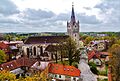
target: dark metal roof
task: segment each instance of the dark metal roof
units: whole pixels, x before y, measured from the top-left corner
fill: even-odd
[[[36,44],[49,43],[58,43],[62,41],[63,40],[67,39],[69,36],[31,36],[33,37],[28,37],[28,39],[23,43],[26,44]]]

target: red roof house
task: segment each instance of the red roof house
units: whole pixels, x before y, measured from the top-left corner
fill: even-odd
[[[37,60],[26,58],[28,57],[23,57],[16,60],[13,60],[9,62],[4,63],[0,65],[0,70],[11,70],[9,71],[22,67],[22,66],[31,67],[36,61]]]
[[[3,42],[0,42],[0,49],[7,49],[8,47],[8,45]]]
[[[57,74],[71,76],[80,76],[80,70],[76,68],[73,66],[64,65],[60,64],[55,64],[51,63],[50,65],[49,63],[49,73]]]

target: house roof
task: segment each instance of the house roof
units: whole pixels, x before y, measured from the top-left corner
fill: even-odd
[[[28,44],[35,44],[48,43],[58,43],[62,41],[60,40],[64,40],[68,38],[70,36],[31,36],[33,37],[28,37],[28,39],[23,43]]]
[[[95,51],[89,51],[88,54],[88,60],[91,60],[95,54]]]
[[[36,62],[36,60],[27,58],[28,57],[23,57],[16,60],[13,60],[9,62],[4,63],[0,65],[0,70],[14,70],[15,69],[23,66],[30,67]]]
[[[96,52],[93,50],[94,51],[89,51],[88,54],[88,60],[91,60],[93,57],[100,58],[101,54],[102,55],[108,56],[110,54],[107,52]]]
[[[50,52],[58,50],[58,46],[54,45],[48,45],[45,50],[45,51],[49,51]]]
[[[76,68],[73,66],[64,65],[60,64],[56,64],[50,63],[49,66],[49,73],[56,74],[64,75],[71,76],[80,76],[80,70]]]
[[[3,42],[0,42],[0,49],[7,49],[8,47],[8,45]]]

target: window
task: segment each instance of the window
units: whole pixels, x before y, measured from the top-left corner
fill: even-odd
[[[76,33],[75,36],[76,38]]]
[[[52,71],[54,68],[54,66],[52,66]]]
[[[67,70],[69,71],[69,67]]]
[[[73,73],[73,68],[71,70]]]
[[[55,76],[56,77],[57,77],[56,73]]]
[[[61,78],[61,75],[59,75],[59,78]]]
[[[2,71],[3,69],[4,68],[0,68]]]
[[[12,63],[11,66],[13,66]]]
[[[57,65],[56,70],[58,70],[58,66]]]
[[[76,79],[77,78],[73,77],[73,81],[76,81]]]

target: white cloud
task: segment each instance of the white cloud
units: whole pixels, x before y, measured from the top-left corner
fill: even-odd
[[[0,11],[0,32],[45,32],[49,31],[56,32],[66,32],[66,22],[70,20],[71,10],[72,2],[74,2],[74,7],[77,21],[78,20],[80,20],[80,31],[120,31],[119,26],[120,28],[120,7],[119,9],[120,1],[118,0],[77,0],[1,0],[0,4],[0,9],[2,9],[2,11]]]

